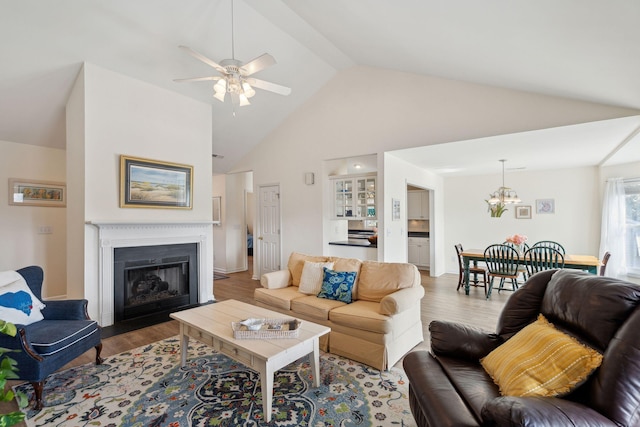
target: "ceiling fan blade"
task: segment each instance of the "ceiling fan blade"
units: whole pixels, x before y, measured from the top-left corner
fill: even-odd
[[[212,60],[208,58],[200,53],[186,46],[180,45],[179,48],[184,50],[197,59],[212,67],[221,73],[226,75],[226,69]]]
[[[249,76],[255,73],[275,64],[276,62],[274,58],[270,54],[266,53],[252,60],[240,67],[242,76]]]
[[[291,93],[291,88],[290,88],[273,83],[258,79],[253,78],[245,79],[252,87],[256,87],[265,90],[280,94],[286,96]]]
[[[224,77],[218,76],[211,76],[207,77],[190,78],[178,79],[173,79],[173,81],[178,82],[191,82],[204,81],[219,80],[223,78]]]

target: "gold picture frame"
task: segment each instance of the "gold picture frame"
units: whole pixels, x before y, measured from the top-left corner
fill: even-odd
[[[66,198],[67,196],[65,183],[58,182],[44,181],[25,179],[9,178],[9,205],[22,206],[59,207],[66,207]]]
[[[142,158],[120,155],[120,208],[159,208],[192,209],[193,166]]]

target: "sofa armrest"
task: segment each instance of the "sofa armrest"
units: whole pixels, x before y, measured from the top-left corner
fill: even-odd
[[[460,358],[468,360],[477,361],[499,346],[503,341],[501,337],[496,334],[487,332],[479,328],[458,323],[439,321],[432,321],[429,326],[431,341],[431,349],[434,354],[438,356],[447,356],[455,358]]]
[[[482,418],[487,426],[531,426],[535,425],[556,426],[585,426],[602,427],[618,425],[595,410],[579,403],[559,398],[541,397],[517,397],[503,396],[488,401],[482,409]]]
[[[425,293],[424,289],[421,285],[420,287],[414,287],[401,289],[382,298],[380,302],[380,313],[386,315],[393,315],[404,311],[411,307],[414,307],[423,297]]]
[[[42,311],[44,318],[48,320],[89,320],[89,317],[87,313],[88,300],[84,299],[79,300],[50,300],[44,301],[46,306]]]
[[[285,288],[289,286],[291,281],[291,276],[289,270],[281,270],[277,271],[266,273],[261,276],[260,282],[263,287],[269,289],[274,289]]]
[[[451,382],[441,365],[431,354],[425,351],[419,350],[408,353],[403,360],[403,367],[406,373],[409,384],[409,399],[412,413],[416,421],[421,420],[425,423],[417,422],[422,426],[433,426],[478,427],[478,421],[471,412],[468,405]]]

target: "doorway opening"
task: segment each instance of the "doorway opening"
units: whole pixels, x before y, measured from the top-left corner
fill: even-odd
[[[413,264],[422,270],[430,270],[435,261],[435,254],[432,248],[432,223],[431,219],[433,210],[432,207],[433,191],[429,189],[411,184],[407,184],[407,243],[408,241],[407,254],[408,262]]]

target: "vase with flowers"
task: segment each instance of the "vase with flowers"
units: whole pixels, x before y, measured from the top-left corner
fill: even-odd
[[[509,236],[504,240],[507,242],[513,244],[517,251],[518,251],[519,255],[523,255],[525,242],[527,241],[527,236],[519,234],[515,234],[511,236]]]

